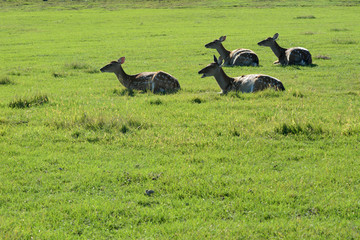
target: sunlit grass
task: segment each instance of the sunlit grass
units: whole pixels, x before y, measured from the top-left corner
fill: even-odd
[[[47,2],[31,1],[1,1],[0,49],[3,61],[0,66],[0,233],[1,239],[215,239],[262,239],[277,238],[300,239],[359,239],[359,160],[360,108],[359,53],[356,49],[360,33],[357,19],[359,8],[355,2],[343,1],[200,1],[195,3],[188,1],[95,1]],[[223,68],[232,77],[255,73],[265,74],[281,79],[286,91],[268,90],[251,94],[236,92],[220,95],[220,88],[214,78],[202,78],[197,72],[211,62],[216,51],[204,48],[204,44],[225,34],[227,49],[250,48],[260,57],[260,67]],[[114,74],[100,73],[99,68],[122,56],[127,59],[123,67],[128,74],[162,70],[170,73],[179,80],[182,90],[172,94],[159,94],[125,89]],[[256,42],[280,32],[279,43],[283,47],[303,46],[311,51],[314,64],[307,67],[274,65],[275,57],[271,50],[258,46]]]
[[[16,98],[16,99],[10,102],[8,106],[11,108],[30,108],[30,107],[42,105],[49,102],[49,98],[45,95],[36,95],[32,97],[30,97]]]

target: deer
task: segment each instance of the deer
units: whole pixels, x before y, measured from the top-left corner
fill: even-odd
[[[229,51],[224,47],[222,43],[226,40],[226,36],[222,36],[218,39],[215,39],[215,40],[205,45],[206,48],[215,49],[217,50],[220,55],[219,60],[224,60],[224,66],[257,66],[259,65],[259,61],[258,57],[255,52],[249,49],[244,49],[242,48],[231,51]]]
[[[113,72],[117,77],[119,81],[122,85],[128,89],[133,90],[140,90],[145,91],[149,90],[154,93],[160,92],[164,93],[165,92],[174,92],[180,90],[180,85],[177,79],[171,75],[167,73],[162,71],[152,72],[142,72],[134,75],[130,75],[126,74],[122,67],[125,61],[125,57],[120,57],[117,61],[113,61],[108,64],[100,69],[101,72]]]
[[[275,41],[278,39],[279,35],[277,32],[273,37],[269,37],[266,39],[257,43],[260,46],[266,46],[271,48],[274,53],[278,58],[278,60],[274,62],[274,64],[289,65],[301,65],[303,66],[312,64],[312,57],[310,53],[307,49],[300,47],[295,47],[286,49],[279,46],[277,42]]]
[[[217,59],[214,55],[214,62],[208,65],[197,73],[202,74],[201,78],[207,77],[214,76],[222,91],[221,90],[220,94],[225,94],[231,91],[236,91],[244,93],[251,93],[264,90],[268,88],[272,88],[276,90],[284,91],[285,89],[281,81],[273,77],[267,75],[261,74],[255,74],[243,75],[239,77],[229,77],[223,70],[221,65],[222,61]]]

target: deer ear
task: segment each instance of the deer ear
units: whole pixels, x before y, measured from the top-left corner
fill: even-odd
[[[279,35],[277,32],[275,35],[274,33],[273,40],[277,40]]]
[[[125,62],[125,57],[122,57],[118,59],[118,61],[121,65],[122,64]]]
[[[217,63],[218,63],[218,61],[215,55],[214,56],[214,62]]]
[[[221,55],[218,60],[214,54],[214,63],[215,63],[220,66],[221,66],[222,62],[223,61]]]
[[[222,42],[226,40],[226,36],[222,36],[219,38],[220,39],[218,40]]]
[[[220,55],[217,61],[217,63],[220,67],[223,63],[223,59]]]

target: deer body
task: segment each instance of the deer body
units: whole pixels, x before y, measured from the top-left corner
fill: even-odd
[[[271,48],[274,53],[278,58],[278,60],[274,62],[274,64],[289,65],[308,65],[312,64],[312,58],[310,53],[307,49],[300,47],[295,47],[287,49],[283,48],[278,45],[276,41],[279,35],[277,32],[273,37],[270,37],[258,43],[259,46],[267,46]]]
[[[245,75],[238,77],[233,78],[226,75],[226,74],[221,67],[221,61],[218,61],[214,55],[214,63],[209,64],[209,65],[198,72],[199,74],[203,74],[201,78],[212,76],[214,76],[219,85],[222,90],[221,94],[225,94],[230,91],[239,91],[248,93],[260,91],[269,88],[274,88],[275,90],[279,90],[283,91],[285,89],[281,81],[273,77],[267,75],[259,74],[255,74]]]
[[[144,72],[133,75],[129,75],[124,72],[122,65],[125,61],[125,57],[121,57],[118,61],[113,61],[109,64],[100,69],[101,72],[114,72],[118,79],[121,84],[125,87],[132,90],[140,90],[144,91],[149,90],[153,92],[157,92],[176,91],[180,89],[180,85],[177,79],[171,75],[167,73],[162,71],[152,72]]]
[[[229,51],[223,46],[222,42],[226,40],[226,36],[223,36],[205,45],[206,48],[216,49],[220,55],[219,60],[220,61],[224,60],[224,66],[257,66],[259,65],[259,61],[258,57],[255,52],[249,49],[244,49],[242,48],[231,51]]]

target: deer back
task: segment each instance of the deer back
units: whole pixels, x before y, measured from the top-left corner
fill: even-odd
[[[167,73],[162,71],[159,71],[155,73],[152,79],[153,84],[152,89],[153,92],[155,92],[162,91],[160,92],[167,91],[176,91],[180,89],[180,85],[177,79],[171,75]]]
[[[312,64],[312,57],[310,53],[307,49],[300,47],[293,47],[295,48],[290,48],[286,50],[286,58],[289,65],[307,65]]]
[[[267,75],[259,74],[251,74],[249,75],[244,75],[235,79],[234,84],[234,90],[244,92],[255,92],[263,90],[268,88],[272,88],[276,90],[285,90],[285,89],[281,81],[273,77]]]
[[[149,89],[151,89],[152,79],[154,75],[157,72],[144,72],[137,74],[133,75],[129,75],[124,81],[124,86],[127,88],[135,90],[140,90],[145,91]]]
[[[230,58],[229,65],[232,66],[258,66],[259,64],[259,59],[255,52],[249,49],[244,49],[240,48],[242,49],[237,49],[231,52],[230,54]]]

